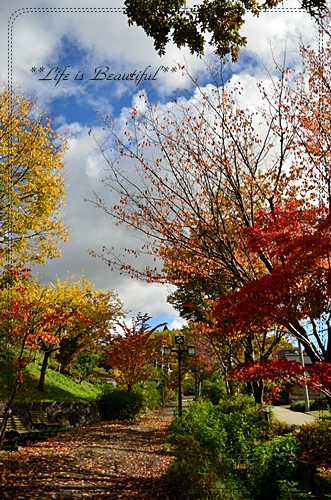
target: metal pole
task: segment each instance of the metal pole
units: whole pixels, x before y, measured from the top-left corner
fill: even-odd
[[[178,401],[179,415],[181,418],[182,414],[182,399],[181,380],[181,356],[182,352],[179,343],[178,350],[178,392],[179,390],[178,397]]]
[[[305,406],[305,410],[307,413],[310,409],[309,398],[308,388],[306,384],[302,387],[304,388],[304,396]],[[305,366],[304,363],[304,357],[303,355],[301,343],[298,340],[299,353],[300,361],[303,367]]]

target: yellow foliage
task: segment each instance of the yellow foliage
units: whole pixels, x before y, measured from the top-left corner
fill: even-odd
[[[65,181],[62,172],[65,167],[63,157],[67,147],[65,134],[60,135],[53,130],[50,119],[39,112],[35,104],[21,95],[4,91],[0,95],[0,266],[7,260],[43,264],[49,259],[62,255],[58,248],[58,240],[67,240],[69,236],[60,212],[61,206],[65,205]]]

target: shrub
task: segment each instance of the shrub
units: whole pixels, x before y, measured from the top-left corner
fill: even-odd
[[[296,476],[298,457],[301,446],[295,436],[289,434],[282,436],[278,436],[269,441],[259,443],[254,450],[250,467],[245,476],[247,482],[247,486],[251,488],[252,497],[257,500],[263,500],[267,498],[270,500],[279,500],[280,490],[279,482],[299,479]]]
[[[225,464],[220,460],[216,460],[213,453],[194,439],[191,435],[173,435],[171,441],[176,447],[176,460],[171,463],[165,476],[165,480],[169,497],[175,500],[250,500],[249,494],[243,486],[234,481]]]
[[[177,458],[171,465],[165,478],[172,498],[183,500],[235,499],[258,500],[292,500],[304,498],[302,492],[295,482],[298,457],[301,446],[296,437],[288,433],[292,429],[288,426],[282,426],[283,436],[272,436],[272,431],[268,433],[270,441],[266,440],[264,416],[251,398],[242,395],[235,398],[226,398],[216,406],[210,401],[199,400],[190,404],[188,408],[183,410],[183,416],[173,420],[170,427],[171,433],[168,440]]]
[[[298,428],[300,426],[293,424],[288,424],[285,422],[280,421],[276,419],[277,420],[272,420],[270,424],[270,433],[275,436],[282,436],[291,433],[295,432]]]
[[[152,411],[158,408],[162,405],[162,395],[161,391],[156,388],[157,387],[149,386],[148,385],[142,388],[136,389],[136,393],[137,392],[141,394],[143,398],[142,411],[143,413],[147,413]]]
[[[133,391],[130,392],[117,389],[112,386],[106,386],[101,396],[101,403],[102,409],[106,417],[111,420],[120,419],[131,419],[137,416],[142,412],[144,399],[141,393]]]
[[[301,401],[299,402],[295,402],[291,404],[290,409],[290,410],[300,412],[305,412],[305,402],[301,402]],[[315,405],[317,410],[317,405],[314,400],[310,400],[312,401],[309,401],[310,409],[313,410],[314,408]]]
[[[183,380],[183,393],[186,395],[195,395],[196,393],[195,383],[193,379],[192,378],[188,378]]]
[[[299,433],[297,434],[297,438],[303,447],[302,456],[305,460],[309,461],[329,467],[331,464],[331,421],[327,419],[322,418],[315,420],[315,422],[301,426]]]
[[[212,379],[207,379],[202,382],[201,393],[202,397],[210,401],[215,405],[219,404],[220,399],[225,397],[227,393],[225,384],[224,380],[217,378]]]
[[[311,498],[314,499],[316,498],[312,492],[308,492],[304,490],[302,484],[294,481],[283,480],[278,481],[279,495],[278,500],[307,500]]]
[[[254,413],[258,412],[258,407],[255,402],[253,398],[247,395],[239,394],[238,396],[234,397],[227,396],[222,399],[219,403],[218,407],[221,412],[226,414],[231,413],[235,411],[239,411],[247,413],[247,412],[251,411]]]

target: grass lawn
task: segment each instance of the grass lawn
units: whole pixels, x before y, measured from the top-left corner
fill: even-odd
[[[318,416],[319,417],[327,417],[331,418],[331,413],[329,409],[325,410],[318,410],[310,411],[307,413]]]
[[[99,398],[102,386],[89,383],[84,381],[80,384],[70,377],[57,372],[49,367],[47,368],[45,380],[45,393],[38,392],[38,385],[41,367],[39,363],[31,363],[26,369],[24,382],[19,389],[14,401],[74,401],[95,400]],[[10,373],[8,366],[4,360],[0,358],[0,401],[8,401],[8,386],[10,378]]]

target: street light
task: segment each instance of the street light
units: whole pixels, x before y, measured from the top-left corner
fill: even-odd
[[[178,397],[178,404],[179,416],[183,415],[182,414],[182,401],[181,378],[181,357],[184,352],[191,356],[195,356],[195,346],[189,346],[185,349],[180,347],[184,344],[185,340],[184,336],[175,336],[175,342],[178,346],[178,349],[173,349],[172,347],[168,346],[163,347],[163,356],[170,356],[173,352],[177,353],[178,357],[178,392],[179,390]]]

